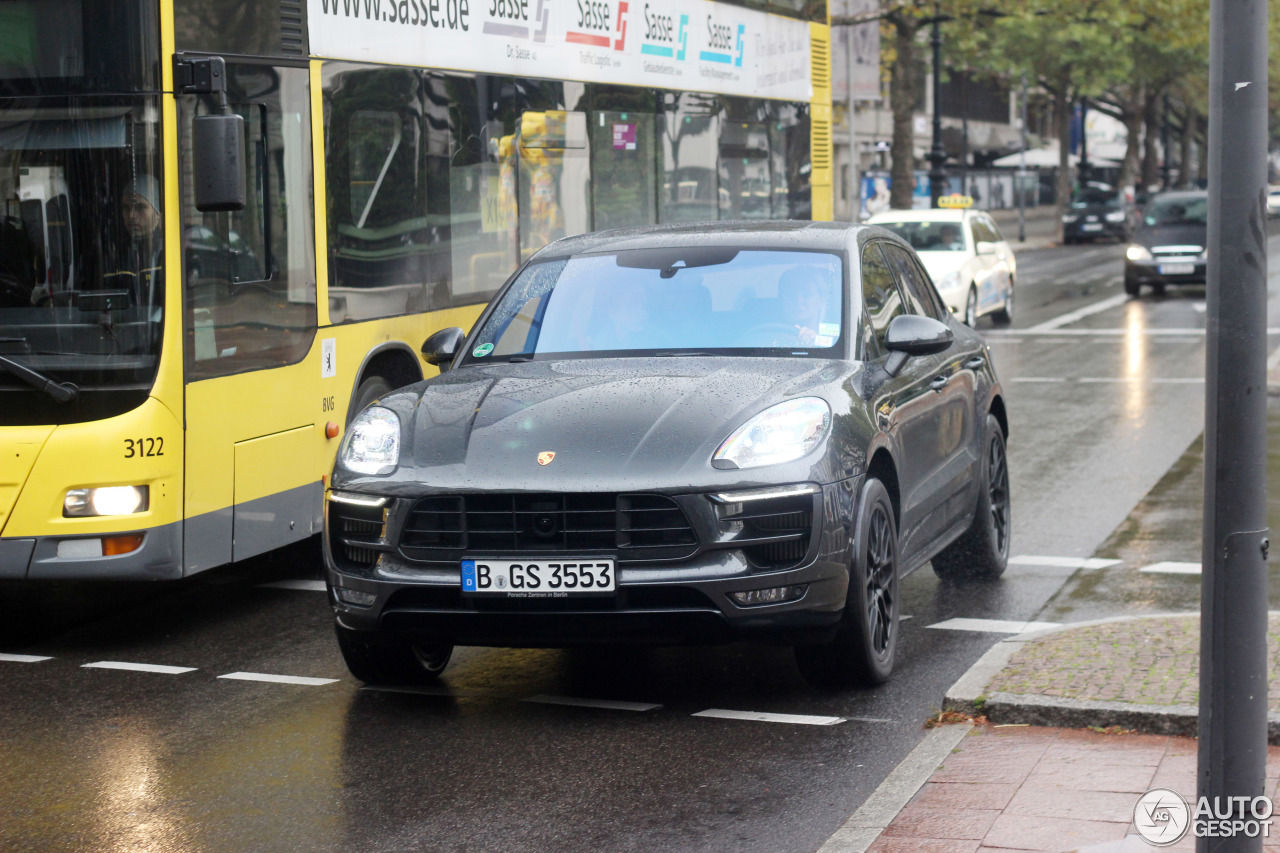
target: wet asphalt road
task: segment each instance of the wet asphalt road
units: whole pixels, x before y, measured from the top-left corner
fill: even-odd
[[[984,322],[1011,415],[1015,563],[997,584],[941,584],[927,568],[903,581],[903,637],[894,681],[877,690],[815,695],[795,673],[789,650],[756,646],[617,652],[461,649],[437,691],[407,694],[363,689],[346,673],[333,640],[322,592],[262,586],[264,581],[320,576],[303,554],[149,590],[70,587],[0,590],[0,652],[48,659],[0,661],[0,849],[7,851],[592,851],[812,851],[820,847],[920,739],[946,688],[1005,632],[1028,620],[1080,619],[1131,604],[1122,593],[1076,605],[1088,572],[1070,564],[1102,552],[1129,555],[1104,574],[1121,590],[1134,553],[1116,542],[1135,506],[1147,506],[1203,429],[1203,291],[1126,301],[1119,286],[1122,247],[1112,244],[1020,252],[1018,314],[1010,330]],[[1198,527],[1178,522],[1158,528],[1164,554],[1198,555]],[[1163,605],[1192,609],[1198,590],[1183,577],[1150,575],[1141,584],[1161,585]],[[794,716],[751,721],[702,715],[722,710]],[[175,670],[142,671],[84,666],[122,661]],[[245,680],[245,674],[315,679],[315,683]],[[960,623],[961,630],[930,627],[954,618],[1015,624]],[[1272,326],[1280,326],[1280,286],[1273,283]]]

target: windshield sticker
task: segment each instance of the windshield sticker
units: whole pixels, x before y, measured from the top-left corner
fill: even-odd
[[[488,355],[493,351],[494,347],[493,343],[485,343],[476,347],[473,351],[473,357],[484,357]]]
[[[840,325],[837,323],[818,323],[818,334],[822,336],[828,336],[834,338],[838,337],[840,333]]]
[[[835,341],[835,337],[827,335],[817,335],[814,339],[814,345],[818,347],[829,347],[833,345]]]

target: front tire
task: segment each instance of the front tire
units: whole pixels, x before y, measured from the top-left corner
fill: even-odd
[[[997,325],[1006,326],[1011,324],[1013,320],[1014,288],[1012,279],[1010,279],[1004,306],[992,315],[992,319]]]
[[[1009,477],[1004,433],[996,418],[989,413],[986,418],[986,439],[982,461],[981,478],[982,488],[979,494],[972,524],[962,536],[933,558],[932,563],[935,574],[945,580],[995,580],[1006,571],[1009,554],[1011,525]]]
[[[1132,297],[1139,297],[1142,285],[1135,279],[1126,275],[1124,282],[1124,287],[1126,294]]]
[[[443,644],[433,645],[417,644],[398,638],[370,632],[355,631],[335,625],[339,647],[348,669],[354,677],[367,684],[396,685],[420,685],[434,683],[447,667],[454,646]]]
[[[347,413],[347,426],[368,405],[389,393],[393,390],[391,385],[382,375],[374,375],[365,379],[358,387],[352,399],[351,405]]]
[[[971,285],[966,300],[963,317],[965,324],[971,328],[975,328],[978,320],[977,295],[975,286]]]
[[[810,685],[823,690],[842,690],[858,686],[873,686],[887,682],[892,672],[899,631],[899,602],[898,598],[899,544],[893,509],[887,490],[879,480],[869,477],[862,489],[854,534],[849,587],[845,606],[835,637],[824,644],[797,646],[794,651],[798,669]]]

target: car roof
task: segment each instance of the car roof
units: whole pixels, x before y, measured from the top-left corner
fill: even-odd
[[[1180,190],[1163,192],[1153,195],[1150,200],[1179,199],[1192,199],[1205,198],[1208,194],[1208,190]]]
[[[607,230],[563,238],[541,249],[534,257],[540,260],[568,257],[573,255],[660,247],[735,246],[747,245],[778,250],[817,250],[838,251],[846,248],[861,235],[881,230],[851,223],[780,220],[745,221],[727,220],[715,222],[685,223]]]
[[[882,222],[927,221],[950,222],[961,222],[967,214],[979,212],[970,208],[952,209],[940,208],[938,209],[904,210],[892,210],[876,214],[866,220],[868,224],[876,224]]]

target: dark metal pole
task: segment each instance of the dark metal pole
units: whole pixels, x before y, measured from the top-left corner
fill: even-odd
[[[1170,144],[1169,140],[1170,130],[1170,99],[1167,93],[1163,97],[1161,137],[1162,156],[1161,177],[1161,190],[1168,190],[1170,186]]]
[[[932,146],[928,158],[931,164],[931,168],[928,174],[930,185],[931,207],[937,208],[939,199],[943,193],[943,185],[947,177],[944,165],[946,158],[946,153],[942,143],[941,118],[941,40],[939,7],[935,2],[931,36],[932,58],[933,119],[932,126]]]
[[[1091,167],[1088,159],[1087,146],[1087,120],[1088,104],[1087,97],[1081,96],[1080,149],[1081,153],[1078,165],[1078,183],[1083,188],[1089,180]]]
[[[1232,801],[1233,820],[1248,820],[1251,799],[1264,794],[1267,745],[1267,613],[1268,603],[1266,487],[1266,200],[1268,67],[1266,0],[1210,0],[1209,170],[1205,463],[1198,762],[1198,795],[1225,805],[1229,796],[1249,799]],[[1229,838],[1198,838],[1196,851],[1261,851],[1262,839],[1239,834]]]
[[[1027,93],[1026,74],[1024,70],[1021,77],[1020,107],[1021,111],[1021,145],[1020,164],[1017,183],[1018,187],[1019,209],[1019,221],[1018,240],[1021,243],[1026,241],[1026,215],[1025,211],[1026,203],[1026,189],[1025,185],[1026,175],[1027,123]]]

